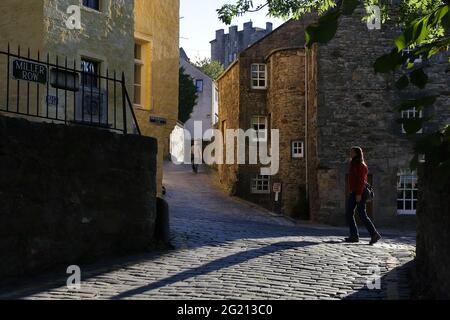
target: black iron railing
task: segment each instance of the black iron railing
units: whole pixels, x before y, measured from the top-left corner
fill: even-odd
[[[127,90],[124,72],[119,75],[114,71],[102,70],[100,62],[83,60],[78,68],[76,61],[69,62],[67,57],[61,58],[56,56],[52,60],[49,53],[44,56],[38,51],[36,57],[32,58],[29,48],[25,56],[21,55],[21,47],[17,48],[17,53],[12,53],[9,44],[7,52],[0,51],[0,76],[4,74],[3,80],[0,79],[0,113],[7,113],[54,122],[79,125],[86,125],[128,134],[130,133],[141,134],[134,110]]]

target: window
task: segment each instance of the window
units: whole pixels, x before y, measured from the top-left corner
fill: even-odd
[[[416,107],[411,109],[402,111],[401,115],[402,119],[410,119],[419,118],[423,118],[423,114],[422,111],[417,111]],[[406,134],[406,132],[403,125],[402,126],[402,133],[405,134]],[[423,129],[422,129],[417,132],[418,134],[422,134],[423,133]]]
[[[203,80],[199,79],[200,80],[196,80],[196,89],[198,93],[204,92],[203,91]]]
[[[418,185],[417,181],[418,181],[416,172],[408,170],[403,170],[398,175],[398,183],[397,187],[398,191],[397,204],[398,214],[403,215],[412,215],[416,214],[417,203],[418,199]]]
[[[304,156],[304,142],[302,141],[293,141],[292,144],[291,149],[292,147],[292,158],[303,158]]]
[[[270,176],[265,176],[259,175],[253,179],[252,180],[252,185],[251,189],[252,193],[257,194],[269,194],[270,192]]]
[[[100,64],[100,62],[98,61],[91,60],[87,58],[82,58],[81,60],[82,78],[82,84],[84,87],[93,88],[98,88],[99,86]]]
[[[217,88],[215,88],[215,101],[218,102],[219,100],[219,92]]]
[[[143,67],[144,63],[142,59],[142,45],[136,43],[135,46],[135,63],[134,84],[134,104],[137,106],[142,106],[142,85],[143,71]]]
[[[267,78],[266,65],[264,64],[252,64],[251,67],[251,87],[254,89],[266,89],[267,85],[266,78]]]
[[[83,6],[99,11],[100,11],[100,0],[83,0]]]
[[[255,141],[267,141],[267,130],[268,132],[267,123],[267,117],[263,116],[253,116],[251,120],[251,128],[256,131],[257,135],[257,140]]]

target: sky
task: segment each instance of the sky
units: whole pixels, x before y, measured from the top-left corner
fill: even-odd
[[[195,61],[198,58],[210,57],[210,41],[215,38],[215,31],[218,29],[225,29],[225,33],[228,33],[228,26],[219,21],[216,10],[223,5],[235,2],[237,0],[181,0],[180,19],[180,47],[184,48],[190,59]],[[265,28],[267,22],[272,22],[274,29],[281,25],[285,21],[275,18],[267,17],[267,9],[259,12],[247,14],[233,20],[232,25],[238,25],[238,29],[242,31],[244,22],[253,21],[253,27]],[[257,4],[263,1],[255,0],[254,3]]]

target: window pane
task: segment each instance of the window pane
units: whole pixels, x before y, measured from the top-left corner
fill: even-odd
[[[412,210],[412,202],[410,201],[405,201],[405,210]]]

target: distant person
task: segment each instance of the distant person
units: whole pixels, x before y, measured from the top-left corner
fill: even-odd
[[[355,207],[357,210],[360,218],[365,225],[371,237],[370,245],[377,243],[381,238],[374,225],[368,216],[366,210],[366,206],[367,196],[366,187],[368,175],[368,167],[365,162],[363,151],[360,147],[352,147],[350,154],[351,158],[349,166],[349,179],[350,193],[348,199],[346,216],[350,229],[350,238],[345,238],[345,242],[351,243],[355,243],[359,242],[359,232],[354,216]]]
[[[199,173],[198,172],[199,164],[198,164],[201,160],[202,162],[202,151],[200,146],[196,143],[193,144],[191,148],[191,159],[192,169],[195,174]]]

